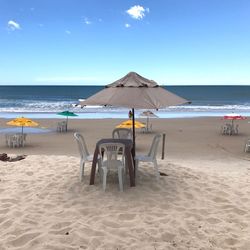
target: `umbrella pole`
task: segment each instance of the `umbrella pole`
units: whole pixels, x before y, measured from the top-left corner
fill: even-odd
[[[149,117],[147,117],[147,133],[149,129],[149,125],[148,127],[149,123]]]
[[[136,148],[135,141],[135,121],[134,108],[132,108],[132,119],[133,133],[133,148],[132,152],[133,156],[134,168],[134,172],[135,170],[135,146]]]
[[[66,124],[66,130],[67,132],[68,122],[68,117],[67,115]]]
[[[23,125],[22,127],[22,135],[23,133]]]

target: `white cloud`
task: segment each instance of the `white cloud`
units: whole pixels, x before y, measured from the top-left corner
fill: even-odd
[[[137,5],[136,5],[132,7],[125,12],[130,15],[133,18],[139,20],[144,18],[145,16],[145,12],[149,12],[149,8],[146,8],[146,10],[143,6]]]
[[[19,29],[21,29],[20,24],[19,24],[16,22],[12,20],[8,21],[8,25],[7,23],[9,29],[14,30],[12,31]]]
[[[64,32],[69,35],[71,34],[71,31],[67,30]]]
[[[130,28],[132,26],[130,24],[126,23],[125,26],[126,28]]]
[[[87,25],[89,25],[93,22],[89,21],[89,19],[85,17],[84,19],[84,23]]]

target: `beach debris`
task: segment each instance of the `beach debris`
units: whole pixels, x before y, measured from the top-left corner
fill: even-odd
[[[169,175],[163,172],[159,172],[160,174],[160,176],[167,176]]]
[[[0,161],[11,162],[19,161],[20,160],[25,159],[27,155],[20,155],[13,157],[8,156],[6,153],[2,153],[1,155],[0,153]]]

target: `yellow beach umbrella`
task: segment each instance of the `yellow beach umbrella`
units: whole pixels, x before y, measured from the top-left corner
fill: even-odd
[[[38,123],[33,121],[33,120],[23,117],[19,117],[17,118],[16,118],[6,123],[9,124],[7,125],[22,127],[22,134],[23,132],[23,127],[33,127],[38,126]]]
[[[117,128],[131,128],[133,127],[133,123],[132,120],[128,120],[126,121],[125,121],[120,124],[115,127]],[[145,126],[146,125],[138,121],[135,121],[135,128],[144,128]]]

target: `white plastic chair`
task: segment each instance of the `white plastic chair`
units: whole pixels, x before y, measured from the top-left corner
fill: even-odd
[[[132,139],[132,131],[130,129],[124,128],[117,128],[113,130],[112,134],[112,138],[119,139]]]
[[[76,139],[80,155],[80,181],[83,181],[84,171],[84,167],[86,162],[92,162],[93,160],[93,155],[90,155],[88,151],[87,146],[83,137],[81,134],[76,132],[75,134],[74,132],[74,138]]]
[[[26,134],[16,133],[18,134],[6,134],[5,136],[6,140],[6,144],[7,146],[15,148],[16,147],[21,147],[21,146],[23,147],[26,140]]]
[[[233,134],[238,135],[239,131],[239,125],[237,123],[233,129]]]
[[[100,168],[102,172],[103,188],[104,192],[106,189],[106,185],[107,175],[109,170],[114,169],[114,170],[118,169],[118,173],[119,187],[120,191],[123,191],[123,180],[125,172],[125,158],[124,154],[125,150],[125,146],[123,144],[119,143],[103,143],[99,145],[99,154],[101,155],[100,164]],[[118,153],[121,158],[122,159],[118,159]]]
[[[60,121],[62,122],[58,122],[57,125],[57,132],[66,132],[67,130],[67,125],[66,121]]]
[[[250,150],[250,138],[248,139],[247,139],[244,150],[245,152],[249,152]]]
[[[156,157],[157,155],[157,151],[161,137],[161,136],[162,135],[158,134],[154,136],[149,152],[147,155],[136,155],[135,158],[135,165],[136,175],[137,177],[139,163],[140,161],[143,162],[149,162],[153,163],[156,175],[157,180],[158,180],[160,175],[158,170],[158,166]]]
[[[18,144],[18,146],[21,147],[21,146],[24,147],[26,140],[27,134],[19,133],[17,135],[16,133]]]

